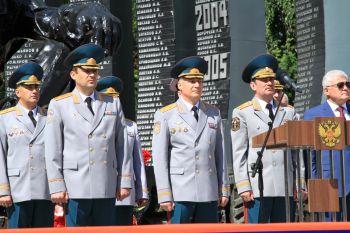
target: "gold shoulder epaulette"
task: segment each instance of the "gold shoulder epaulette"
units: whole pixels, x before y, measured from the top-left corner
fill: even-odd
[[[287,105],[287,107],[292,108],[293,108],[295,107],[291,105]]]
[[[165,112],[170,110],[176,107],[178,105],[175,103],[168,105],[160,109],[160,112]]]
[[[1,111],[0,110],[0,115],[1,115],[5,114],[9,112],[16,111],[16,107],[12,107],[5,109]]]
[[[72,92],[70,92],[56,97],[54,98],[52,98],[56,101],[58,101],[69,97],[73,95]]]
[[[252,101],[247,101],[249,102],[246,102],[237,107],[237,108],[241,110],[252,105]]]

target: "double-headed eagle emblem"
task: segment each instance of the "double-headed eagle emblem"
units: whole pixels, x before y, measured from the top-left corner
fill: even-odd
[[[328,120],[320,123],[318,128],[318,132],[321,139],[321,142],[328,147],[333,147],[340,142],[341,131],[341,127],[339,122],[335,122],[330,120]]]

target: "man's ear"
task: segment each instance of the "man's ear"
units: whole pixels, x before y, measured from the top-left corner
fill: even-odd
[[[77,72],[75,70],[71,70],[70,73],[70,77],[74,80],[76,80],[76,77],[75,79]]]
[[[181,90],[182,84],[183,83],[179,80],[176,85],[177,85],[177,88],[180,92]]]
[[[326,86],[323,90],[323,94],[326,96],[328,96],[328,88]]]
[[[19,99],[20,97],[20,93],[19,88],[21,87],[16,87],[15,92],[16,95]]]
[[[254,91],[256,90],[256,83],[253,81],[251,81],[250,84],[251,89]]]

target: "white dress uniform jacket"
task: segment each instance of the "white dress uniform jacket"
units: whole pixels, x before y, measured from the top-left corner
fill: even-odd
[[[185,106],[180,98],[177,102],[158,110],[155,114],[153,133],[152,150],[156,183],[159,203],[171,201],[180,201],[203,202],[215,201],[222,196],[229,196],[229,186],[226,165],[221,117],[218,109],[206,103],[200,101],[199,108],[199,118],[197,122],[193,115]]]
[[[16,106],[2,111],[0,113],[0,195],[11,195],[14,203],[32,200],[50,200],[45,161],[44,130],[46,118],[46,113],[41,107],[37,113],[38,118],[36,127],[35,127],[22,106],[18,103]]]
[[[252,100],[245,103],[234,109],[232,115],[232,127],[231,131],[232,147],[233,164],[235,181],[238,192],[239,193],[252,190],[255,197],[259,197],[258,180],[258,173],[253,179],[251,176],[251,165],[256,162],[257,157],[257,153],[261,148],[252,148],[252,137],[268,131],[268,123],[271,122],[270,117],[262,109],[257,99],[253,98]],[[271,197],[285,196],[284,165],[284,152],[280,149],[269,149],[264,151],[262,159],[263,167],[264,189],[264,196]],[[289,120],[296,120],[295,110],[291,108],[280,108],[276,115],[273,127],[277,127]],[[289,195],[293,196],[293,173],[297,159],[301,156],[296,154],[288,157],[289,161]],[[304,173],[304,167],[302,171]]]
[[[127,131],[128,151],[131,156],[133,172],[134,176],[134,182],[132,182],[132,187],[130,195],[121,201],[116,201],[116,206],[126,206],[135,205],[135,201],[139,199],[148,199],[148,193],[146,177],[145,169],[140,140],[139,134],[137,128],[137,124],[131,120],[125,119]]]
[[[115,98],[108,96],[103,96],[95,92],[95,103],[94,116],[89,110],[85,103],[81,98],[79,93],[76,88],[73,92],[54,98],[49,105],[47,122],[45,130],[46,156],[50,193],[68,191],[69,198],[78,199],[85,198],[89,199],[102,198],[115,198],[117,188],[131,188],[132,169],[131,168],[130,157],[127,153],[127,134],[124,117],[119,98]]]

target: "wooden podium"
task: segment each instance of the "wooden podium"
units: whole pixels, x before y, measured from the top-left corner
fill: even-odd
[[[318,117],[311,121],[288,121],[285,124],[273,129],[268,139],[266,149],[280,148],[283,149],[313,149],[317,151],[326,150],[343,150],[346,145],[350,145],[350,136],[346,138],[346,135],[350,135],[350,122],[344,122],[343,118],[335,117]],[[309,212],[339,212],[338,183],[336,179],[321,179],[308,179],[308,190]],[[266,134],[266,132],[253,137],[253,147],[262,147]]]

